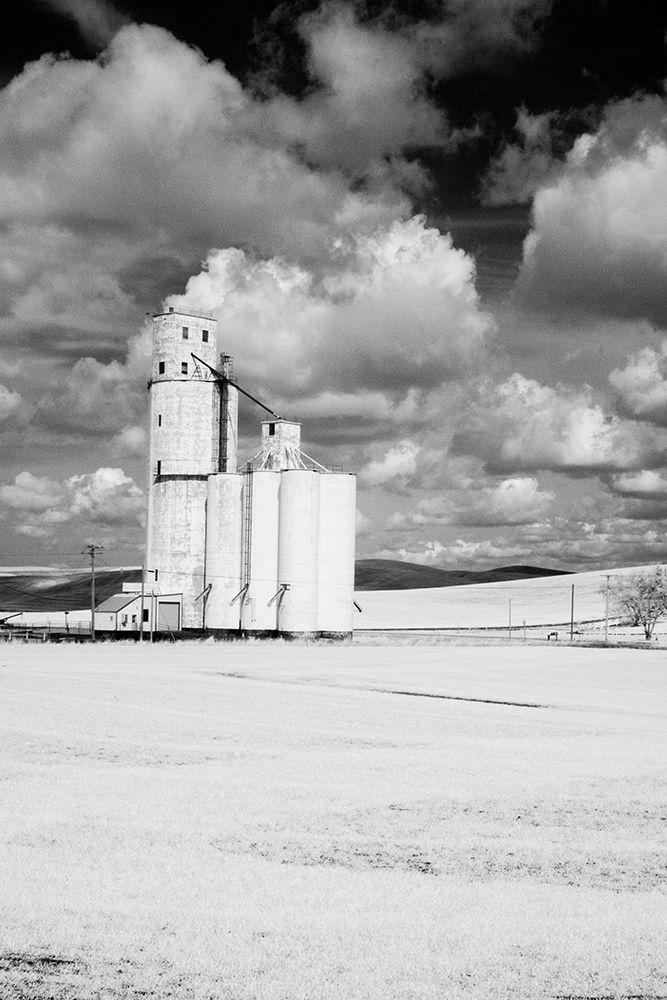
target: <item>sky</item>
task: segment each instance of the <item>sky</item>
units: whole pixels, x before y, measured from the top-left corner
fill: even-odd
[[[168,306],[217,318],[220,350],[232,355],[239,383],[287,418],[300,420],[306,453],[358,475],[358,554],[463,569],[519,564],[582,570],[662,562],[667,558],[667,182],[666,15],[652,5],[615,0],[422,0],[224,4],[96,0],[24,0],[0,40],[0,565],[80,565],[87,542],[103,545],[102,563],[116,566],[142,563],[151,314]],[[241,455],[254,454],[263,412],[242,404]]]

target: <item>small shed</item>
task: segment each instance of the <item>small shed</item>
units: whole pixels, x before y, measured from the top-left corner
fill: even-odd
[[[142,594],[136,592],[125,592],[112,595],[95,609],[95,630],[101,632],[138,634],[140,630]],[[182,619],[182,594],[157,594],[145,593],[143,599],[143,630],[145,634],[150,631],[176,633],[180,631]]]

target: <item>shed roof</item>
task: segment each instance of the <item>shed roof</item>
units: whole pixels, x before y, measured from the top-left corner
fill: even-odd
[[[96,612],[108,612],[112,613],[117,612],[137,600],[140,595],[136,593],[119,593],[113,595],[96,607]]]

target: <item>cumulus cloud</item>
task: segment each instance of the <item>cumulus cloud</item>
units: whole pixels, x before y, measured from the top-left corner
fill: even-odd
[[[59,504],[64,494],[63,486],[56,481],[44,476],[40,477],[32,475],[28,470],[17,475],[13,484],[0,486],[0,500],[5,505],[13,509],[38,512],[49,510]]]
[[[379,558],[395,559],[430,566],[451,567],[458,569],[491,565],[498,566],[504,561],[517,556],[517,546],[506,542],[502,539],[496,542],[487,540],[475,541],[464,539],[457,539],[449,543],[444,543],[437,540],[427,540],[400,547],[383,549],[378,554]]]
[[[614,516],[594,522],[556,517],[538,525],[506,530],[493,538],[455,538],[451,540],[423,539],[380,549],[375,553],[377,557],[397,559],[429,565],[457,568],[489,568],[512,564],[540,565],[573,570],[586,570],[597,566],[606,567],[634,565],[665,560],[667,556],[667,541],[663,528],[644,520]]]
[[[6,428],[10,426],[22,426],[30,420],[32,413],[32,408],[26,402],[20,393],[10,389],[0,383],[0,427]]]
[[[518,301],[535,307],[570,312],[579,310],[598,315],[646,319],[658,325],[667,323],[667,201],[663,195],[667,185],[667,117],[664,98],[640,96],[610,105],[597,133],[582,135],[575,143],[557,180],[539,189],[534,199],[532,229],[525,241],[523,259],[517,287]]]
[[[417,528],[432,525],[498,526],[531,524],[541,521],[553,503],[554,493],[540,489],[537,480],[532,477],[513,477],[505,479],[494,485],[462,491],[453,496],[436,495],[420,501],[413,512],[392,514],[387,525],[391,530]]]
[[[621,495],[641,499],[667,498],[667,473],[654,470],[642,470],[632,473],[625,473],[613,476],[610,481],[612,490]]]
[[[388,217],[405,203],[389,195],[389,204],[351,193],[341,176],[312,171],[286,148],[264,137],[254,118],[259,108],[220,62],[207,62],[202,54],[155,27],[130,25],[117,32],[101,60],[91,63],[45,57],[29,66],[0,93],[0,134],[11,151],[0,179],[0,218],[7,222],[61,219],[80,231],[86,221],[108,229],[117,237],[125,231],[152,235],[155,249],[169,252],[169,243],[199,245],[222,238],[225,244],[252,244],[272,253],[278,245],[297,251],[314,250],[342,217],[353,224]]]
[[[122,353],[125,341],[141,321],[146,306],[157,306],[168,290],[182,286],[212,245],[245,246],[267,256],[279,250],[291,259],[328,259],[333,240],[361,231],[370,232],[407,212],[410,205],[389,176],[375,181],[372,190],[354,189],[338,169],[314,169],[276,133],[262,128],[263,104],[245,91],[220,62],[207,62],[203,55],[157,27],[131,25],[121,29],[97,61],[84,61],[46,56],[28,66],[0,92],[0,223],[4,227],[0,260],[0,333],[22,353],[75,361],[87,354],[103,363]]]
[[[478,134],[477,128],[453,129],[428,93],[433,79],[443,80],[520,55],[535,47],[541,19],[550,10],[553,0],[451,0],[445,5],[434,5],[429,17],[400,15],[390,7],[371,17],[362,3],[326,3],[297,21],[297,30],[306,49],[306,70],[311,84],[305,95],[295,98],[274,92],[262,107],[262,128],[301,148],[312,163],[339,167],[352,175],[363,176],[372,189],[374,181],[392,177],[398,185],[417,191],[429,183],[426,174],[412,154],[418,148],[433,147],[450,150]],[[269,92],[275,71],[267,70],[262,81]],[[275,39],[271,39],[269,63],[275,64]]]
[[[609,381],[616,390],[625,409],[634,416],[650,420],[661,425],[667,425],[667,340],[664,340],[660,348],[646,347],[630,357],[625,367],[621,369],[614,369],[609,376]]]
[[[594,399],[591,387],[573,388],[563,386],[549,387],[516,373],[502,384],[488,387],[472,411],[469,427],[455,435],[454,450],[464,453],[468,451],[483,457],[489,469],[556,469],[576,471],[627,470],[659,466],[664,463],[667,433],[643,422],[625,420],[606,413]]]
[[[408,415],[420,401],[415,390],[428,389],[475,370],[483,359],[487,337],[493,329],[493,319],[480,309],[474,282],[474,263],[469,256],[453,247],[450,237],[425,226],[423,219],[413,218],[339,244],[330,267],[322,275],[278,258],[260,261],[237,249],[221,249],[210,254],[203,271],[189,281],[184,295],[168,297],[167,303],[185,311],[213,312],[219,323],[221,345],[233,355],[246,377],[288,400],[308,392],[306,408],[331,406],[330,417],[345,407],[377,406],[377,414],[388,409],[388,398]],[[353,406],[349,395],[361,393]]]
[[[390,485],[395,488],[404,487],[415,473],[417,468],[417,457],[421,448],[409,439],[404,439],[386,452],[382,458],[371,461],[361,469],[359,475],[361,483],[369,487]]]
[[[299,32],[307,48],[307,70],[315,86],[299,101],[285,95],[276,96],[264,105],[263,124],[269,130],[274,129],[288,141],[301,144],[309,159],[321,165],[337,166],[354,173],[368,173],[372,165],[402,155],[405,146],[444,145],[452,140],[446,129],[442,114],[425,94],[424,70],[419,57],[419,48],[405,32],[385,30],[378,22],[361,24],[352,6],[326,5],[299,20]],[[418,167],[417,177],[423,181],[423,175]]]
[[[111,526],[126,525],[129,531],[141,523],[145,503],[144,492],[119,468],[99,468],[94,473],[71,476],[61,482],[46,476],[36,476],[27,471],[18,474],[14,482],[0,487],[0,503],[14,513],[14,531],[35,539],[52,537],[65,525],[72,523],[84,526],[98,525],[102,530]]]

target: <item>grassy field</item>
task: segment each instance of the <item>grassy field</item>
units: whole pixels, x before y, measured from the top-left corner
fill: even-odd
[[[599,571],[494,583],[442,588],[360,593],[356,596],[363,613],[355,615],[354,629],[417,629],[434,628],[457,629],[508,628],[510,605],[514,633],[520,633],[524,621],[528,628],[541,628],[542,639],[546,637],[545,627],[569,627],[571,612],[572,585],[575,589],[574,620],[577,628],[601,633],[605,615],[605,574]],[[619,577],[653,571],[653,566],[610,570],[611,581]],[[667,620],[662,619],[655,633],[662,636],[667,628]],[[597,622],[596,628],[582,624]]]
[[[5,1000],[90,1000],[120,998],[335,1000],[667,996],[664,960],[666,898],[665,789],[667,690],[664,652],[552,648],[479,649],[186,643],[178,645],[6,646],[0,650],[0,903],[1,907],[0,996]]]

